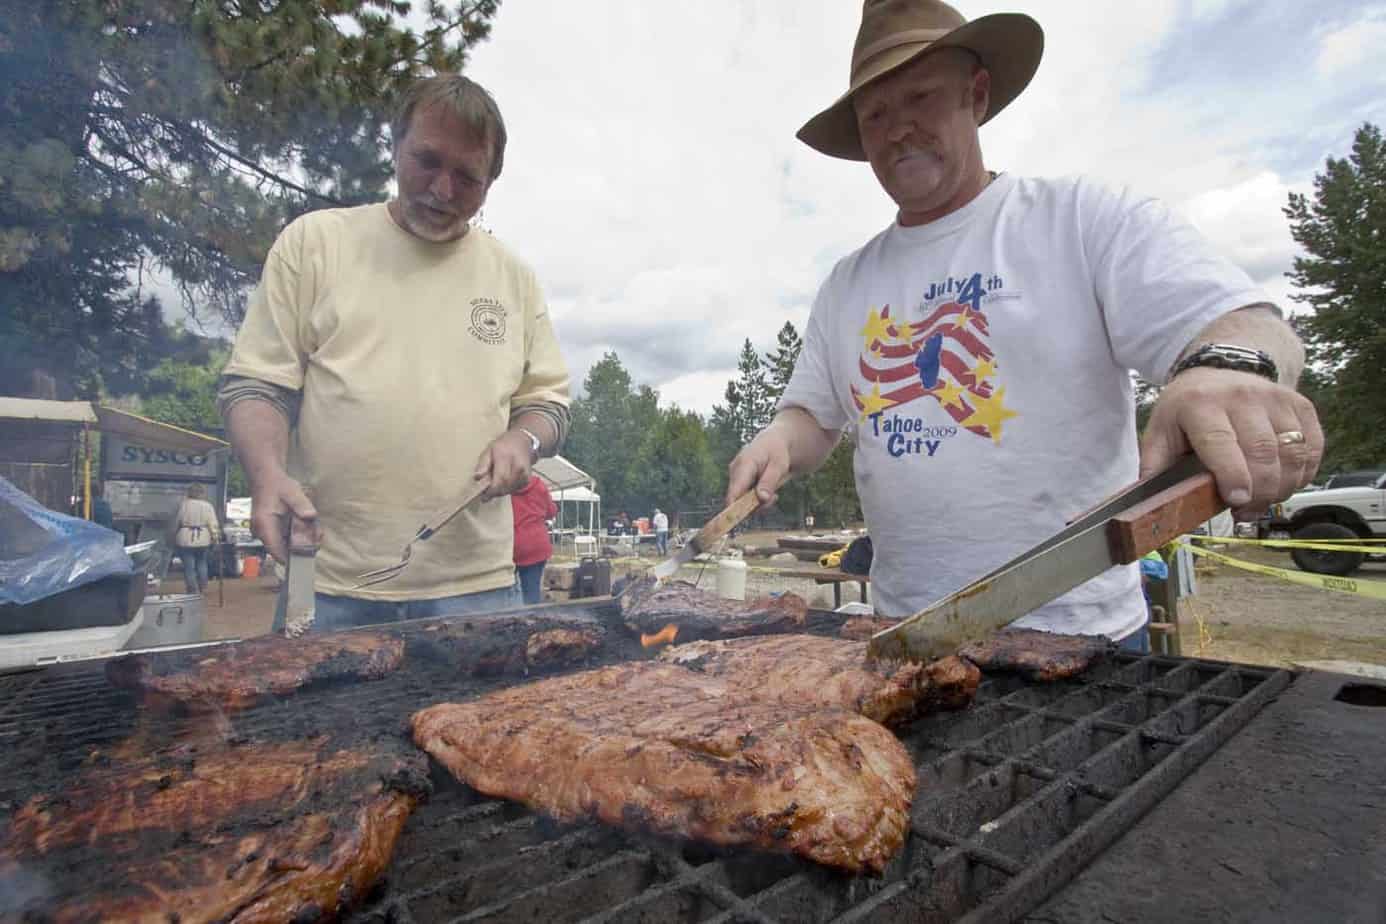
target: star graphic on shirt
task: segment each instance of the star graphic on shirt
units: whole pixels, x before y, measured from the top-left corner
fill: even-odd
[[[879,413],[895,404],[895,402],[889,398],[882,396],[880,392],[879,383],[874,383],[870,394],[861,396],[862,409],[861,420],[865,420],[869,417]]]
[[[902,321],[895,322],[895,338],[902,343],[907,345],[912,343],[914,333],[913,326]]]
[[[954,328],[957,330],[965,330],[970,321],[974,316],[971,311],[971,305],[965,305],[954,322]]]
[[[953,405],[962,407],[961,397],[965,391],[955,383],[949,380],[941,378],[938,385],[930,392],[940,403],[944,408]]]
[[[890,321],[887,316],[888,306],[878,313],[874,308],[870,310],[866,323],[860,332],[864,339],[864,348],[873,352],[877,352],[879,348],[879,342],[886,340],[889,336]]]
[[[991,397],[984,397],[974,394],[969,397],[974,407],[973,413],[959,423],[966,427],[985,427],[996,445],[1000,443],[1003,421],[1019,416],[1018,413],[1004,406],[1005,387],[1001,387]]]
[[[981,386],[987,378],[994,376],[996,369],[994,362],[990,360],[982,360],[971,370],[977,386]]]

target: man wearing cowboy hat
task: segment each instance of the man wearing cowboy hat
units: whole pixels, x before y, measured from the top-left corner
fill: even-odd
[[[874,543],[873,586],[878,613],[899,617],[915,612],[1061,529],[1065,521],[1136,478],[1165,468],[1182,452],[1195,451],[1215,476],[1223,499],[1246,515],[1306,484],[1317,468],[1323,441],[1313,406],[1292,389],[1304,361],[1299,341],[1247,275],[1214,252],[1196,231],[1158,202],[1080,179],[1036,180],[988,171],[977,130],[1017,97],[1038,68],[1044,40],[1039,24],[1023,14],[997,14],[970,21],[937,0],[866,0],[847,93],[804,125],[797,137],[828,156],[866,161],[899,210],[893,225],[838,263],[818,293],[805,332],[804,346],[775,420],[732,461],[728,498],[755,486],[767,504],[785,477],[814,470],[848,429],[853,433],[857,487]],[[1053,631],[1102,633],[1137,648],[1145,643],[1145,615],[1136,568],[1115,568],[1026,617],[1020,624]],[[1166,385],[1138,446],[1131,370]]]

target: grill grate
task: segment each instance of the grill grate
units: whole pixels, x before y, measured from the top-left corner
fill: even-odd
[[[1292,680],[1288,672],[1202,661],[1121,653],[1077,679],[1040,686],[1001,675],[985,679],[972,709],[923,718],[898,732],[918,766],[919,780],[908,843],[880,879],[852,879],[796,859],[641,837],[593,825],[562,826],[510,803],[484,798],[435,767],[436,795],[410,818],[385,883],[350,920],[372,924],[447,921],[725,922],[1008,921],[1017,919],[1066,882],[1158,802]],[[207,719],[156,718],[136,709],[131,695],[106,686],[99,670],[77,666],[0,679],[0,824],[22,801],[35,778],[51,782],[91,762],[93,753],[135,742],[168,742],[190,731],[205,730]],[[281,736],[322,728],[403,729],[408,716],[421,705],[469,696],[504,684],[449,675],[438,666],[412,664],[384,681],[307,692],[231,717],[234,734]],[[628,646],[601,659],[607,661],[639,656]]]

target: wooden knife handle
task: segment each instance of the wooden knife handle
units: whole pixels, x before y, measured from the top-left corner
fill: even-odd
[[[1202,473],[1186,479],[1121,513],[1113,515],[1108,525],[1108,540],[1113,559],[1117,563],[1130,563],[1200,525],[1228,507],[1221,499],[1212,474]]]
[[[718,541],[743,521],[761,505],[756,491],[752,489],[739,497],[702,527],[694,537],[693,544],[697,552],[706,552],[708,546]]]

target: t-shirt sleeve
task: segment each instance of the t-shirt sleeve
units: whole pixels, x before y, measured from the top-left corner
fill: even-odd
[[[1083,183],[1078,194],[1085,250],[1092,265],[1097,301],[1101,305],[1115,359],[1153,382],[1164,382],[1176,359],[1201,330],[1226,313],[1253,304],[1271,302],[1242,269],[1218,253],[1192,225],[1160,201]]]
[[[788,383],[778,405],[777,411],[795,407],[806,410],[824,430],[842,430],[849,422],[838,396],[831,358],[832,354],[830,332],[834,326],[827,320],[831,303],[831,279],[819,289],[806,326],[802,348]]]
[[[567,365],[562,355],[545,300],[537,281],[530,275],[527,285],[528,291],[525,309],[525,365],[522,380],[511,401],[511,411],[524,405],[547,402],[567,407],[570,399],[570,383]]]
[[[311,304],[303,304],[312,299],[302,272],[303,225],[301,220],[287,227],[274,244],[267,258],[260,281],[250,297],[245,317],[223,375],[252,378],[295,391],[302,390],[308,352],[301,336]]]

